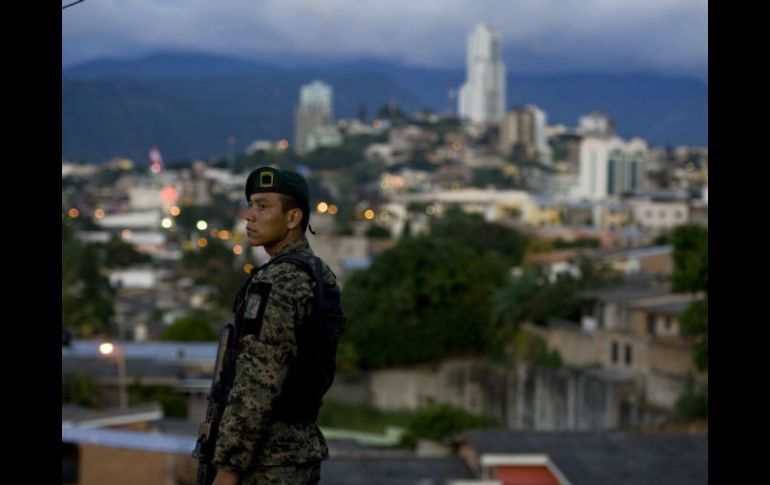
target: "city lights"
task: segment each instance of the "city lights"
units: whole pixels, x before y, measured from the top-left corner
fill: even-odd
[[[283,139],[278,142],[276,146],[279,151],[285,150],[289,147],[289,143],[288,140]]]
[[[249,272],[250,274],[253,269],[253,265],[249,263],[245,263],[243,267],[243,271],[248,274]]]
[[[369,209],[368,209],[364,212],[364,216],[367,220],[371,220],[374,219],[375,215],[375,213],[373,210]]]
[[[198,222],[197,220],[196,228],[199,230],[203,231],[207,229],[209,227],[208,226],[207,222],[203,220],[199,220]]]
[[[163,218],[161,222],[161,226],[166,229],[168,229],[172,227],[173,222],[170,218],[166,217],[164,218]]]
[[[317,206],[316,211],[317,209],[317,213],[321,214],[326,213],[329,207],[327,203],[325,202],[320,202]]]
[[[338,210],[338,207],[335,205],[333,204],[328,207],[328,213],[332,215],[333,215],[337,214]]]
[[[105,213],[103,209],[99,208],[95,210],[94,214],[95,218],[100,219],[104,217],[105,215]]]
[[[230,232],[226,230],[220,230],[218,233],[218,237],[223,240],[228,240],[230,237]]]
[[[69,217],[75,219],[73,218],[77,218],[79,216],[79,212],[78,209],[74,208],[70,208],[68,212]]]
[[[132,232],[128,229],[126,229],[121,232],[122,239],[130,239],[132,235]]]
[[[243,252],[243,247],[240,245],[235,245],[232,249],[233,253],[236,255],[241,255]]]
[[[208,244],[208,242],[206,238],[202,237],[200,238],[199,238],[197,242],[199,247],[201,248],[205,248]]]
[[[177,206],[173,206],[169,211],[170,215],[175,216],[173,217],[179,216],[179,215],[181,211],[179,207]]]

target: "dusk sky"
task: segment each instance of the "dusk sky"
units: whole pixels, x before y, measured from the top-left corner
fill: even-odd
[[[160,51],[181,51],[217,54],[274,64],[318,63],[373,59],[426,67],[464,68],[467,35],[477,22],[489,23],[501,36],[503,59],[509,72],[526,73],[561,71],[648,72],[708,79],[708,2],[698,0],[263,0],[87,0],[62,11],[62,67],[100,58],[133,58]],[[75,0],[63,0],[63,6]]]

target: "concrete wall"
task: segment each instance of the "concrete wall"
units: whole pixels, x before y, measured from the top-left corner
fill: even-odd
[[[508,378],[505,371],[481,359],[445,360],[435,368],[428,367],[408,369],[391,369],[372,372],[370,378],[370,388],[371,404],[381,409],[390,410],[404,409],[416,410],[432,401],[452,404],[475,414],[488,416],[504,421],[506,414],[506,386]]]
[[[546,339],[547,345],[549,350],[558,350],[563,362],[568,365],[577,366],[587,366],[601,361],[597,347],[597,343],[595,335],[591,335],[584,332],[579,328],[553,327],[548,332]]]
[[[431,401],[452,404],[472,413],[496,419],[510,429],[544,431],[607,430],[638,425],[645,417],[645,411],[639,406],[642,389],[631,373],[570,367],[555,369],[519,364],[516,369],[506,370],[482,360],[460,359],[443,362],[434,368],[400,369],[378,371],[371,374],[370,387],[372,405],[381,409],[391,410],[404,409],[415,410]]]

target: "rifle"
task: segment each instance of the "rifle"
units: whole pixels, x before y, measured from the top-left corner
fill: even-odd
[[[211,387],[207,398],[208,402],[205,421],[200,425],[198,440],[192,456],[198,460],[197,485],[210,485],[214,480],[217,470],[211,463],[213,457],[220,423],[235,376],[235,367],[238,351],[237,346],[238,338],[236,325],[229,323],[221,330]]]

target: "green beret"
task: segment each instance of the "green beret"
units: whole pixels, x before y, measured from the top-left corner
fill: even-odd
[[[303,207],[309,210],[309,185],[303,176],[296,172],[285,170],[281,170],[270,167],[260,167],[251,172],[248,177],[245,187],[245,193],[247,201],[249,201],[253,193],[280,193],[294,197],[303,205]]]

